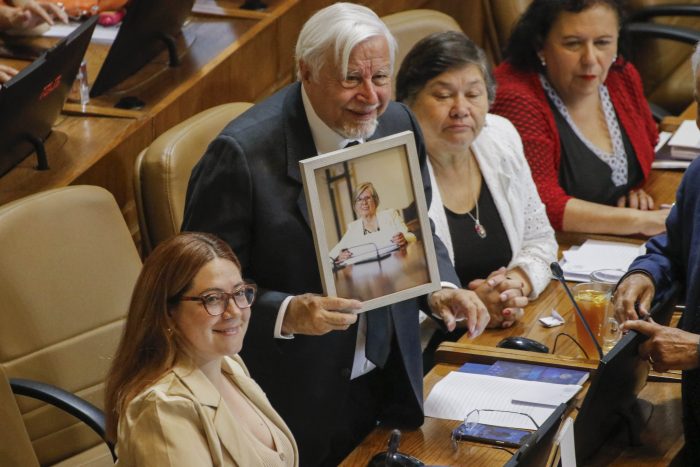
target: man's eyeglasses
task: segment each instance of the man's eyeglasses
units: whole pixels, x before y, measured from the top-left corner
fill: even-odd
[[[209,315],[213,316],[220,316],[226,309],[230,300],[233,300],[240,309],[249,308],[253,304],[255,297],[257,288],[255,284],[251,283],[245,283],[238,287],[230,293],[216,291],[208,292],[199,296],[182,296],[179,301],[200,301]]]

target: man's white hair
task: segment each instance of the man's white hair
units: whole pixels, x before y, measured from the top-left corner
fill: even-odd
[[[700,43],[699,41],[695,48],[694,52],[691,58],[692,67],[693,75],[696,79],[698,75],[698,68],[700,65]]]
[[[336,3],[316,12],[304,25],[301,31],[296,45],[295,54],[298,80],[302,79],[299,64],[302,60],[308,67],[312,78],[317,81],[319,72],[330,56],[334,61],[333,65],[340,65],[341,77],[346,76],[350,54],[357,45],[373,37],[380,36],[386,38],[389,48],[391,65],[393,69],[396,47],[396,41],[382,20],[370,9],[361,5],[350,3]],[[333,51],[332,56],[328,51]]]

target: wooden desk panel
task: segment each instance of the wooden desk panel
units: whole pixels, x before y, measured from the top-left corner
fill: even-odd
[[[564,336],[560,337],[555,355],[508,350],[494,347],[504,337],[515,335],[530,337],[549,346],[551,351],[557,334],[564,332],[576,337],[573,306],[558,282],[553,280],[537,300],[526,307],[523,319],[508,329],[489,329],[473,340],[463,336],[458,343],[445,342],[439,347],[435,357],[437,364],[424,378],[424,389],[426,396],[438,380],[465,362],[490,363],[498,359],[504,360],[527,361],[538,364],[594,370],[597,366],[597,359],[586,360],[577,346]],[[638,397],[653,404],[654,408],[650,419],[642,433],[642,446],[629,446],[624,432],[613,436],[591,461],[590,465],[600,466],[615,465],[626,466],[639,465],[664,466],[669,464],[683,446],[680,386],[679,382],[648,382]],[[451,430],[458,426],[457,422],[426,417],[425,423],[420,429],[404,431],[400,451],[419,457],[425,464],[448,465],[503,465],[510,457],[505,451],[474,443],[463,443],[459,454],[453,450],[450,440]],[[675,192],[683,173],[675,171],[653,171],[645,187],[659,203],[671,203],[675,198]],[[369,435],[341,465],[364,465],[376,453],[385,450],[390,430],[381,427]],[[567,320],[563,326],[547,329],[538,322],[538,317],[549,315],[554,308]],[[580,243],[592,236],[574,233],[558,234],[561,250]],[[595,238],[640,243],[645,239],[607,236],[594,236]],[[575,397],[574,406],[579,408],[585,393],[585,389]],[[677,373],[662,375],[668,378],[678,378]]]

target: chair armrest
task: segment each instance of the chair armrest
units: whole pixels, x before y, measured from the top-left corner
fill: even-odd
[[[653,119],[658,124],[665,118],[672,115],[669,111],[658,105],[650,101],[647,101],[651,111]]]
[[[628,17],[628,21],[636,22],[639,21],[645,21],[651,18],[662,16],[700,16],[700,5],[684,4],[670,4],[666,5],[658,5],[646,7],[633,12]]]
[[[77,396],[64,390],[52,385],[31,380],[11,378],[9,382],[14,394],[30,397],[50,404],[74,416],[90,427],[107,445],[114,461],[116,461],[116,457],[113,444],[107,439],[105,416],[101,410],[92,404]]]
[[[624,29],[628,34],[635,35],[651,36],[656,38],[667,39],[694,45],[700,40],[700,31],[688,28],[653,23],[639,22],[634,22],[625,24]]]

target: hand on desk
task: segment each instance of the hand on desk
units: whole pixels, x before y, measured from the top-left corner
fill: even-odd
[[[695,368],[699,366],[698,343],[700,343],[700,335],[691,333],[680,329],[659,325],[650,319],[649,321],[635,320],[629,320],[622,324],[622,330],[633,330],[650,337],[644,343],[639,346],[639,353],[640,357],[649,361],[655,371],[663,372],[669,370],[686,370]]]
[[[335,259],[334,261],[336,264],[344,261],[348,259],[353,255],[351,251],[348,249],[343,249]]]
[[[1,84],[9,80],[19,72],[15,69],[11,67],[0,64],[0,84]]]
[[[15,0],[8,2],[14,6],[7,7],[7,6],[0,7],[0,29],[31,29],[41,24],[46,23],[52,26],[56,20],[68,24],[68,17],[64,10],[56,4],[47,2],[38,2],[34,0]]]
[[[408,242],[403,233],[399,232],[395,234],[391,237],[391,242],[402,248],[406,246]]]
[[[634,320],[648,316],[652,300],[655,294],[655,288],[652,279],[647,275],[643,273],[634,273],[627,276],[617,287],[613,299],[614,310],[616,319],[621,323],[627,320]],[[634,304],[638,304],[636,309]]]
[[[361,309],[361,301],[334,297],[324,297],[313,294],[304,294],[294,297],[288,304],[281,329],[283,334],[288,335],[294,334],[321,335],[334,330],[345,330],[357,321],[357,314],[347,312]]]
[[[663,209],[644,211],[637,211],[637,221],[639,225],[639,232],[646,236],[653,236],[665,232],[666,228],[665,223],[669,213],[670,213],[670,209],[666,208],[661,208]]]
[[[529,302],[526,292],[526,285],[520,277],[502,267],[492,273],[485,279],[478,279],[468,283],[468,288],[476,293],[486,306],[490,316],[489,327],[493,328],[497,327],[506,328],[511,326],[524,315],[523,309]]]
[[[617,202],[617,207],[627,207],[646,211],[647,210],[654,210],[654,201],[652,197],[642,189],[633,190],[628,191],[628,194],[620,197]]]
[[[440,317],[444,322],[449,331],[453,331],[456,327],[457,321],[466,320],[466,324],[469,331],[469,336],[473,338],[479,336],[487,326],[490,318],[489,313],[485,306],[475,292],[463,289],[454,289],[446,288],[431,294],[429,298],[429,305],[433,314]]]

